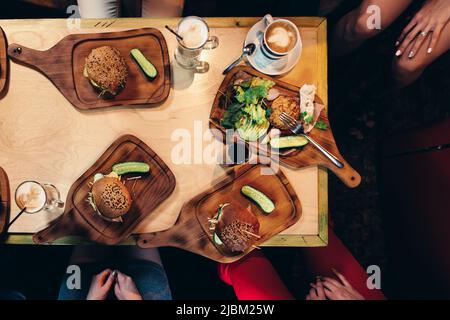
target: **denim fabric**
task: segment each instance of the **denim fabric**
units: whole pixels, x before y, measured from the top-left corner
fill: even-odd
[[[132,278],[136,285],[139,292],[144,300],[171,300],[172,298],[167,278],[163,267],[156,263],[151,261],[137,260],[127,260],[117,264],[104,262],[105,263],[90,263],[79,265],[81,272],[81,289],[68,289],[66,282],[70,274],[65,274],[62,280],[58,300],[85,300],[89,291],[93,276],[108,268],[113,270],[116,269]],[[110,292],[109,299],[115,299],[113,288]]]

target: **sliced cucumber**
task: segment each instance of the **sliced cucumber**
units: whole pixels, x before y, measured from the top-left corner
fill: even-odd
[[[308,141],[305,137],[301,136],[285,136],[283,137],[277,137],[273,138],[270,140],[270,144],[272,148],[280,149],[284,148],[299,147],[306,145]]]
[[[223,243],[219,237],[215,232],[213,235],[213,241],[218,245],[223,245]]]
[[[130,173],[146,173],[150,171],[150,168],[148,164],[143,162],[124,162],[122,163],[118,163],[114,165],[113,164],[112,171],[114,172],[118,174],[118,175],[122,175]]]
[[[241,192],[246,196],[248,197],[257,203],[265,213],[271,213],[275,208],[275,206],[271,199],[268,198],[265,194],[258,190],[248,185],[246,185],[241,188]]]
[[[151,79],[155,78],[157,75],[157,71],[153,64],[147,59],[139,49],[135,48],[130,51],[130,54],[133,58],[138,64],[142,70],[146,75],[148,77]]]
[[[248,122],[244,124],[244,125],[237,130],[240,137],[246,141],[250,141],[251,142],[256,141],[266,133],[270,125],[271,124],[267,121],[266,121],[259,125]]]

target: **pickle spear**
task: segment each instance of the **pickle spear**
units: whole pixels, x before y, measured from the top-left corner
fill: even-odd
[[[139,49],[135,48],[130,51],[130,54],[137,63],[148,78],[153,79],[157,76],[157,71],[153,64],[147,59]]]

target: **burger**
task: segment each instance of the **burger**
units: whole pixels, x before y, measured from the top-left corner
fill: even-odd
[[[116,222],[121,222],[123,221],[122,217],[129,212],[132,204],[132,198],[127,188],[120,180],[118,174],[112,173],[104,177],[102,174],[96,174],[94,180],[91,191],[88,196],[88,201],[98,215],[107,221]]]
[[[86,78],[88,78],[92,86],[98,90],[102,96],[116,96],[125,86],[128,73],[126,63],[119,50],[116,48],[108,46],[102,46],[93,49],[86,58],[84,71],[83,73]]]
[[[238,254],[243,252],[252,247],[259,238],[259,222],[257,218],[250,210],[250,208],[245,208],[237,204],[227,203],[219,206],[217,213],[214,218],[210,220],[210,227],[213,232],[213,241],[219,246],[224,246],[227,250],[233,254]]]

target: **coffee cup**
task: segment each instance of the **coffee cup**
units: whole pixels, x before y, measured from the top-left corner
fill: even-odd
[[[278,60],[287,56],[296,48],[300,40],[300,35],[297,26],[287,19],[274,19],[269,13],[263,17],[263,21],[266,25],[263,36],[261,50],[266,57],[272,60]]]

